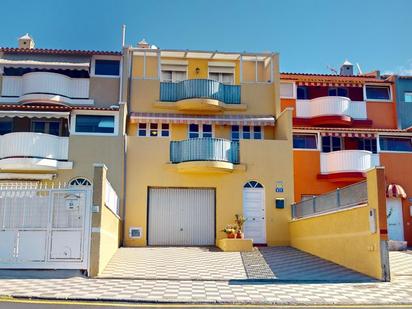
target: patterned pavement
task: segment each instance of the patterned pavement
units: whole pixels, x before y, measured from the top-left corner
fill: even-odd
[[[311,282],[289,283],[273,280],[247,280],[243,279],[229,280],[187,280],[107,279],[90,279],[78,276],[64,279],[0,279],[0,297],[4,296],[67,300],[89,300],[164,303],[255,304],[298,305],[342,305],[407,304],[412,306],[412,275],[406,275],[412,267],[410,258],[411,254],[402,252],[391,252],[391,266],[395,268],[392,282],[344,283]],[[297,271],[292,271],[297,265],[292,256],[297,253],[284,247],[284,254],[290,256],[291,266],[285,265],[280,257],[270,252],[272,248],[260,248],[260,251],[255,251],[247,255],[230,256],[236,262],[238,267],[239,260],[247,265],[245,273],[252,277],[264,274],[272,274],[279,277],[286,276],[279,270],[291,268],[290,272],[294,277]],[[173,254],[166,250],[169,255],[169,262],[175,259],[182,259],[181,254]],[[210,258],[210,254],[218,252],[211,250],[200,252],[200,256],[206,255]],[[267,268],[261,268],[262,259],[266,261]],[[194,252],[197,248],[192,248],[184,252]],[[211,263],[204,257],[203,263]],[[308,261],[312,261],[312,256],[308,255]]]
[[[389,252],[389,258],[391,273],[392,276],[412,276],[412,249],[410,249],[406,251],[395,251]]]
[[[375,280],[359,273],[290,247],[267,247],[257,248],[252,252],[241,253],[237,252],[222,252],[216,248],[200,247],[145,247],[141,248],[120,248],[116,253],[104,271],[99,277],[115,279],[172,280],[234,280],[257,279],[267,279],[289,281],[356,282],[371,282]]]

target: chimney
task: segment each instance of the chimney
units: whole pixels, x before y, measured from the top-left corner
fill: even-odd
[[[340,75],[343,75],[350,76],[354,74],[353,71],[353,64],[348,61],[349,60],[345,60],[345,62],[341,65],[340,70]]]
[[[26,34],[18,39],[18,48],[27,49],[34,49],[35,45],[35,43],[32,37],[27,33]]]
[[[143,39],[142,40],[138,42],[137,47],[140,48],[144,48],[148,49],[150,48],[150,44],[145,41],[147,40]]]

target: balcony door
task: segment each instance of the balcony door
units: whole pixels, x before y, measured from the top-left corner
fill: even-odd
[[[265,212],[265,193],[263,185],[255,181],[250,181],[244,185],[243,192],[243,214],[247,219],[245,223],[244,228],[245,238],[252,239],[254,244],[266,244],[266,235]]]
[[[54,121],[36,120],[32,120],[31,125],[31,131],[34,132],[38,133],[42,133],[59,136],[61,135],[61,128],[60,121]]]

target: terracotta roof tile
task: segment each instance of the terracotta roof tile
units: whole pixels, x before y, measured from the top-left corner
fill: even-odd
[[[293,130],[321,131],[346,132],[387,132],[404,133],[408,133],[407,129],[402,130],[402,129],[379,128],[347,128],[327,127],[293,127]]]
[[[32,105],[28,104],[28,105],[6,104],[0,104],[0,110],[4,110],[33,111],[58,111],[65,112],[73,110],[91,110],[112,111],[116,111],[119,109],[117,108],[109,108],[90,106],[75,106],[55,105],[51,104],[37,105]]]
[[[284,72],[280,74],[282,80],[291,80],[303,82],[311,82],[326,83],[331,82],[335,83],[358,84],[363,84],[369,82],[380,83],[389,82],[373,76],[361,75],[353,75],[349,76],[343,75],[321,74],[307,73],[296,73]]]
[[[31,49],[19,48],[1,47],[0,52],[10,53],[31,54],[43,54],[66,55],[108,55],[121,56],[121,52],[117,51],[107,51],[85,50],[78,50],[56,49],[45,49],[37,48]]]

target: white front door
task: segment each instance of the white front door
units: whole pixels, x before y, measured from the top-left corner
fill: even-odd
[[[265,209],[264,188],[243,188],[243,215],[247,219],[244,225],[244,230],[245,238],[253,239],[253,243],[258,244],[266,244],[266,236],[265,213]]]
[[[390,240],[404,241],[403,221],[402,208],[402,200],[399,198],[387,198],[386,201],[387,217],[388,235]]]

